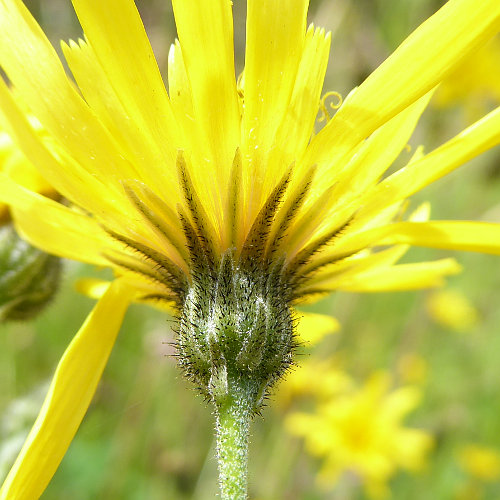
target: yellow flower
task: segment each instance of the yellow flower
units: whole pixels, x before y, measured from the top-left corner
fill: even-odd
[[[498,62],[500,58],[500,36],[498,35],[476,53],[468,57],[446,78],[436,94],[435,104],[440,107],[448,107],[462,104],[470,118],[475,119],[480,116],[492,105],[498,105],[500,101],[500,66]]]
[[[324,402],[339,394],[345,393],[353,388],[354,382],[348,374],[340,368],[339,363],[333,359],[319,360],[315,359],[314,361],[309,361],[302,363],[287,375],[285,379],[281,384],[277,396],[277,403],[280,408],[286,407],[295,399],[303,397],[313,396],[316,400]]]
[[[394,474],[399,467],[416,471],[423,466],[426,454],[432,446],[432,438],[424,431],[404,427],[402,421],[408,412],[416,407],[420,398],[419,390],[411,386],[401,387],[389,393],[390,377],[384,373],[376,373],[368,380],[363,387],[351,389],[332,396],[329,400],[319,405],[315,414],[297,413],[291,414],[286,421],[286,426],[291,433],[304,437],[307,448],[310,453],[323,459],[322,467],[319,474],[320,483],[331,486],[337,482],[341,473],[347,471],[355,472],[363,481],[370,495],[374,497],[383,497],[387,492],[387,482]]]
[[[478,313],[474,306],[463,293],[457,290],[448,289],[434,292],[427,297],[426,306],[428,313],[432,319],[442,326],[458,332],[464,332],[471,331],[478,321]]]
[[[301,311],[297,328],[297,335],[301,342],[303,342],[307,345],[310,344],[314,345],[318,343],[328,334],[337,332],[340,328],[339,321],[330,316],[314,313],[302,313]]]
[[[184,366],[193,378],[209,385],[214,397],[227,386],[227,371],[207,366],[207,359],[238,342],[238,361],[251,373],[256,363],[267,370],[259,394],[290,365],[294,342],[290,307],[299,300],[336,290],[377,291],[411,289],[437,285],[459,268],[452,259],[395,265],[410,245],[500,253],[500,226],[489,223],[429,221],[424,209],[405,222],[401,218],[409,196],[500,141],[500,108],[427,155],[418,152],[406,167],[384,179],[384,173],[404,148],[435,87],[460,61],[499,30],[500,6],[497,0],[451,0],[407,39],[361,86],[351,92],[339,110],[317,134],[313,134],[329,52],[330,35],[315,27],[306,28],[307,0],[248,1],[245,71],[237,81],[234,68],[232,12],[230,0],[172,0],[179,37],[169,54],[167,93],[133,0],[72,0],[86,37],[61,46],[77,86],[69,79],[52,46],[20,0],[0,0],[0,64],[16,92],[0,80],[0,122],[45,178],[69,203],[56,203],[1,175],[0,200],[10,205],[19,231],[28,241],[55,255],[114,268],[118,278],[103,295],[61,360],[42,411],[1,491],[0,498],[36,498],[41,494],[66,450],[88,406],[129,302],[136,299],[173,303],[181,312],[179,345],[186,352]],[[217,344],[213,320],[239,322],[238,315],[226,317],[218,301],[214,307],[211,294],[244,309],[245,326],[253,318],[266,329],[263,337],[250,324],[248,336]],[[38,135],[25,113],[39,120],[45,134]]]
[[[473,477],[485,481],[497,481],[500,477],[500,455],[499,451],[491,448],[472,444],[465,446],[459,451],[459,461],[463,469]]]

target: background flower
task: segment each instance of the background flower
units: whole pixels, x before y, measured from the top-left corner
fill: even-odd
[[[420,392],[416,387],[404,386],[390,391],[390,375],[378,372],[373,374],[361,387],[353,387],[338,391],[315,407],[313,413],[291,413],[284,423],[291,434],[304,437],[306,448],[311,454],[321,458],[321,466],[318,476],[319,484],[334,489],[343,473],[352,473],[359,478],[368,494],[375,499],[389,496],[388,481],[400,467],[406,469],[417,471],[422,469],[427,455],[432,448],[433,440],[429,434],[422,430],[406,427],[403,422],[407,414],[419,404]]]

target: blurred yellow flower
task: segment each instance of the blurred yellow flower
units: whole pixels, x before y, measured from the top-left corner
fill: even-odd
[[[486,482],[499,480],[500,476],[500,451],[493,448],[474,444],[470,444],[461,448],[458,453],[458,459],[460,464],[464,471],[474,478]]]
[[[500,35],[498,35],[472,55],[466,58],[443,82],[436,93],[434,102],[436,106],[445,107],[464,105],[469,119],[476,119],[481,116],[490,108],[500,103]]]
[[[168,93],[133,0],[72,0],[84,33],[83,39],[62,44],[62,51],[76,83],[71,80],[52,46],[21,0],[0,1],[0,64],[13,88],[0,79],[0,121],[26,156],[68,202],[57,203],[0,174],[0,200],[9,204],[20,233],[34,245],[59,256],[113,268],[118,279],[109,286],[63,356],[41,412],[0,493],[0,498],[37,497],[42,493],[56,469],[87,410],[129,303],[135,299],[162,301],[177,307],[180,325],[178,343],[186,371],[203,386],[225,390],[228,358],[239,366],[235,373],[255,374],[253,361],[270,369],[261,379],[271,385],[291,363],[295,343],[291,309],[298,301],[340,290],[376,292],[437,286],[460,268],[454,259],[398,264],[410,245],[500,253],[500,225],[486,222],[429,221],[428,209],[404,221],[408,197],[500,142],[500,107],[428,154],[418,151],[403,169],[384,176],[406,145],[436,86],[471,52],[499,31],[500,5],[497,0],[451,0],[420,27],[346,99],[320,132],[314,130],[329,53],[330,34],[307,24],[308,0],[248,0],[244,73],[237,84],[234,65],[232,5],[229,0],[172,0],[179,40],[172,45],[169,56]],[[26,110],[43,126],[41,136],[26,117]],[[230,342],[213,343],[221,332],[234,334]],[[213,355],[222,351],[229,356],[218,357],[224,368],[213,366]],[[242,310],[227,315],[228,301]],[[189,342],[206,342],[194,347]]]
[[[275,398],[279,408],[287,407],[293,401],[305,397],[312,397],[319,401],[326,401],[339,394],[347,392],[354,387],[354,382],[350,376],[339,366],[341,364],[336,359],[307,359],[288,373],[286,377],[280,385],[280,389]]]
[[[335,485],[341,473],[349,471],[359,476],[370,495],[374,498],[384,497],[388,492],[387,483],[399,468],[417,471],[425,464],[425,459],[433,444],[433,439],[429,434],[421,430],[404,427],[403,422],[406,415],[418,405],[420,398],[419,390],[409,385],[390,391],[390,376],[385,373],[377,373],[370,377],[362,387],[349,389],[332,396],[329,400],[319,404],[315,413],[293,413],[286,420],[286,427],[292,434],[304,437],[307,450],[313,455],[323,458],[318,480],[325,485]]]
[[[445,289],[433,292],[428,295],[426,301],[426,308],[429,315],[436,323],[445,328],[460,332],[466,332],[472,330],[478,321],[478,313],[474,306],[460,290]]]
[[[337,332],[340,328],[339,321],[330,316],[322,314],[300,312],[299,315],[297,327],[297,333],[299,340],[307,344],[317,344],[328,334]]]

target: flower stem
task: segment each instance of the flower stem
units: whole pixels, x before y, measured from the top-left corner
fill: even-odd
[[[228,395],[222,403],[216,405],[216,423],[217,453],[219,473],[219,482],[222,500],[246,500],[248,496],[248,451],[250,422],[252,417],[255,399],[254,391],[240,383],[232,384]]]

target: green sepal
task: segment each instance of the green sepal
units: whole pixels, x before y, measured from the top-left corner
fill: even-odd
[[[277,265],[269,272],[257,261],[253,267],[247,259],[243,265],[231,249],[222,257],[216,273],[193,275],[183,306],[179,323],[178,352],[180,365],[205,395],[217,405],[223,404],[231,392],[231,385],[245,383],[253,388],[253,411],[258,412],[265,397],[274,383],[282,376],[292,363],[293,352],[297,344],[294,333],[294,323],[284,282],[282,265]]]

